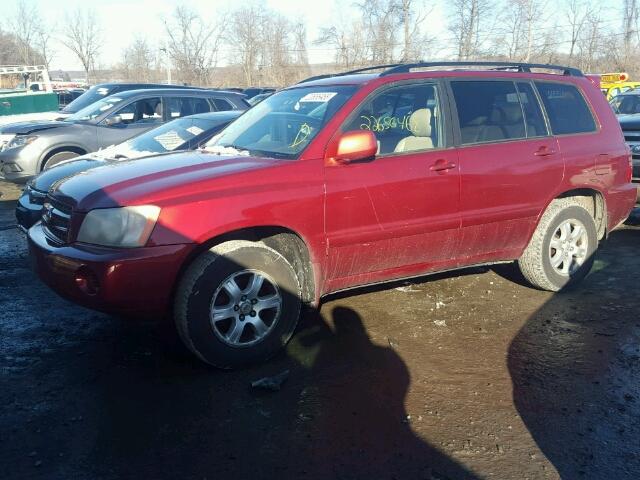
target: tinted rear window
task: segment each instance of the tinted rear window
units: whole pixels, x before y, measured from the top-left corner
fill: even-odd
[[[572,85],[546,82],[535,82],[548,115],[552,133],[556,135],[584,133],[596,131],[596,124],[591,112],[584,98],[578,89]]]
[[[470,144],[526,138],[527,132],[518,93],[514,83],[510,81],[453,81],[451,84],[456,104],[461,134],[462,144]]]

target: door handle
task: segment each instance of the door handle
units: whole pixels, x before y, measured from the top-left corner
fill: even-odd
[[[443,159],[439,159],[430,167],[430,171],[432,171],[436,172],[440,174],[446,173],[446,171],[456,168],[456,164],[451,162],[449,162]]]
[[[541,156],[541,157],[553,155],[557,152],[553,149],[546,146],[542,146],[533,154],[536,156]]]

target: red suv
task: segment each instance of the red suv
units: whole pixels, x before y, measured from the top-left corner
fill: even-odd
[[[603,96],[578,69],[546,65],[514,64],[420,63],[357,71],[313,78],[276,93],[241,116],[201,150],[110,165],[67,179],[50,190],[43,219],[29,230],[30,249],[38,275],[58,293],[88,307],[111,312],[160,315],[171,311],[185,344],[204,361],[220,367],[232,367],[266,359],[286,343],[294,332],[303,304],[317,305],[325,294],[359,286],[474,265],[515,261],[532,286],[555,291],[582,280],[591,268],[598,243],[627,217],[635,201],[629,153],[616,118]]]

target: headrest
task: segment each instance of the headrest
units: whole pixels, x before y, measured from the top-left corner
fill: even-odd
[[[521,108],[519,103],[507,103],[499,106],[495,106],[492,112],[491,117],[491,123],[513,124],[517,124],[522,122],[523,117]]]
[[[431,118],[432,114],[430,108],[422,108],[424,109],[419,109],[412,113],[409,119],[409,128],[413,135],[417,137],[431,137]]]

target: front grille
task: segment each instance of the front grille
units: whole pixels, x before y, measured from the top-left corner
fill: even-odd
[[[42,219],[42,224],[44,228],[44,233],[49,239],[58,244],[67,244],[69,240],[69,234],[71,214],[72,208],[48,196],[44,204]]]

